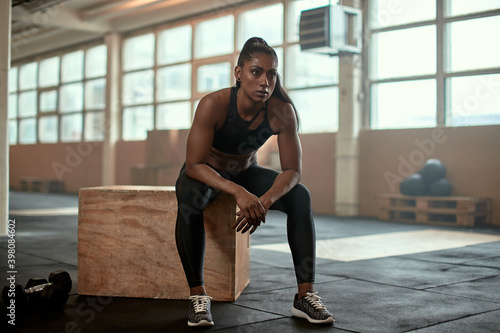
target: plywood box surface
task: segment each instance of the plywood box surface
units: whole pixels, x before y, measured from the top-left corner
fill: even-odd
[[[78,262],[78,293],[82,295],[91,295],[175,299],[186,299],[189,295],[189,290],[176,247],[175,238],[175,227],[177,212],[177,204],[174,187],[144,186],[105,186],[101,187],[84,188],[79,191]],[[249,282],[249,236],[236,233],[231,224],[235,219],[236,203],[231,195],[221,194],[207,206],[204,213],[205,221],[206,242],[204,279],[208,294],[218,301],[235,301]]]

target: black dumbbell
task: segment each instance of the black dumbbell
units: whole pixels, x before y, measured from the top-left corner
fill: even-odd
[[[72,287],[72,281],[70,275],[64,271],[51,272],[49,276],[48,282],[44,279],[31,279],[27,284],[25,292],[29,302],[38,305],[53,309],[62,309],[65,305]]]
[[[15,293],[16,303],[24,305],[25,304],[44,307],[55,310],[62,309],[66,303],[72,287],[72,281],[70,275],[64,271],[57,271],[51,273],[48,280],[39,278],[30,279],[24,289],[21,285],[16,285]],[[3,292],[3,297],[4,303],[10,302],[10,298],[8,296],[8,286],[5,286]]]
[[[38,289],[42,288],[48,283],[47,279],[41,278],[30,278],[24,288],[24,294],[27,302],[28,300],[32,305],[36,305],[42,302],[41,293],[42,292],[38,292]]]

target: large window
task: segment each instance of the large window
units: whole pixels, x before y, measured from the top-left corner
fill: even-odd
[[[276,50],[279,60],[278,71],[283,79],[282,83],[293,98],[301,119],[301,133],[334,132],[338,127],[338,58],[301,51],[298,42],[298,27],[301,10],[329,4],[329,0],[287,0],[259,6],[252,5],[228,11],[218,16],[192,20],[187,24],[157,29],[138,35],[132,35],[124,39],[122,55],[122,139],[127,140],[144,140],[151,129],[182,129],[189,128],[199,100],[208,93],[234,85],[234,70],[239,52],[247,39],[254,36],[262,37]]]
[[[274,5],[259,8],[243,12],[239,17],[238,42],[237,46],[240,51],[241,49],[247,39],[256,36],[262,37],[270,46],[277,46],[283,44],[283,34],[284,8],[283,4],[279,3]]]
[[[19,143],[26,144],[36,143],[36,125],[37,105],[38,93],[37,89],[38,75],[38,62],[32,62],[19,67],[18,92],[16,96],[18,99],[17,106],[18,108],[16,112],[18,117],[19,127],[18,131],[19,135]]]
[[[9,76],[9,139],[11,144],[26,144],[89,141],[98,141],[103,139],[103,128],[105,103],[106,71],[106,48],[103,44],[43,58],[36,61],[12,67]]]
[[[195,48],[195,54],[196,58],[204,58],[232,53],[234,48],[234,15],[229,15],[201,22],[196,25]]]
[[[123,108],[122,127],[122,139],[127,140],[146,140],[148,130],[157,129],[176,129],[189,128],[191,123],[192,31],[191,24],[176,27],[148,33],[128,38],[124,41],[123,58],[122,103]]]
[[[495,16],[451,22],[446,24],[447,39],[449,44],[447,51],[447,70],[450,72],[455,72],[480,69],[495,68],[500,68],[500,44],[493,40],[490,32],[500,31],[500,15]],[[498,4],[500,8],[500,0]]]
[[[430,127],[438,125],[479,125],[500,123],[500,45],[491,37],[494,31],[500,31],[500,3],[495,0],[474,1],[460,0],[423,0],[418,2],[410,0],[375,0],[370,2],[369,30],[370,44],[370,72],[367,79],[370,87],[371,115],[371,128],[393,128]]]
[[[200,99],[209,92],[228,87],[235,83],[234,70],[239,52],[247,39],[254,36],[262,37],[275,49],[279,59],[278,68],[282,84],[293,98],[301,120],[301,133],[334,132],[338,127],[338,58],[300,51],[298,27],[301,11],[330,4],[329,0],[284,0],[257,5],[251,4],[231,9],[221,14],[157,28],[137,34],[133,33],[123,38],[122,47],[120,87],[121,137],[125,140],[145,140],[149,131],[155,129],[185,129],[191,126],[192,118]],[[105,45],[83,47],[12,67],[9,91],[9,111],[10,143],[17,144],[98,141],[103,139],[106,102],[106,74],[107,54]]]

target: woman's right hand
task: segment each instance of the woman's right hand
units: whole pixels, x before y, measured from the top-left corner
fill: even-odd
[[[234,225],[233,226],[237,232],[241,231],[243,233],[247,232],[251,227],[250,234],[254,232],[260,225],[263,221],[265,224],[265,219],[267,212],[257,196],[256,196],[242,188],[237,195],[235,195],[236,202],[240,210],[235,214],[238,216]]]

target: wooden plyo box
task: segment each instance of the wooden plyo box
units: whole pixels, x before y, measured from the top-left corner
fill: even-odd
[[[188,299],[189,289],[176,247],[175,236],[175,228],[177,212],[177,203],[174,187],[144,186],[104,186],[79,189],[78,241],[78,294],[85,295],[172,299]],[[250,281],[249,268],[249,235],[234,232],[232,225],[235,220],[236,204],[232,196],[220,193],[204,210],[206,244],[204,278],[207,293],[218,301],[235,301]]]

